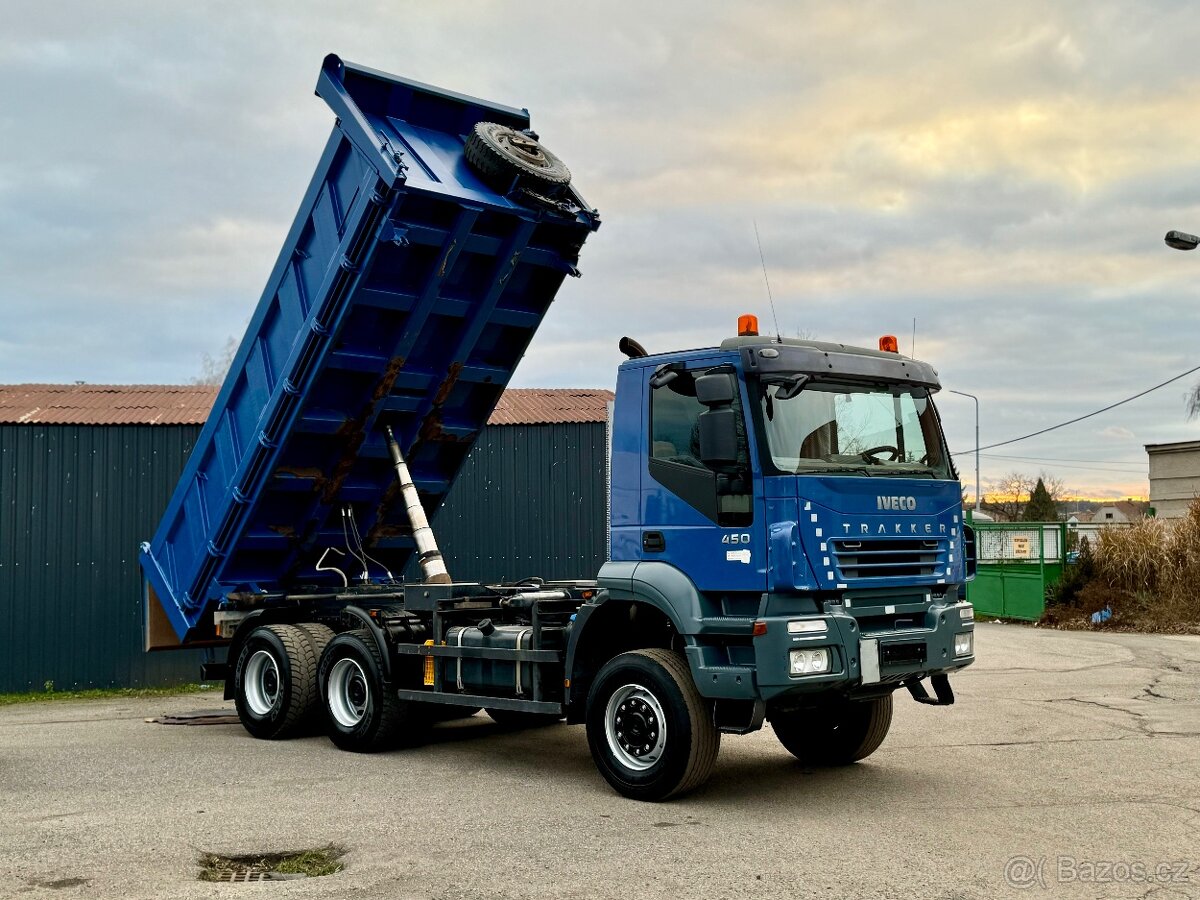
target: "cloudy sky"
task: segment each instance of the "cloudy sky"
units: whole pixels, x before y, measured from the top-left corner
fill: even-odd
[[[740,311],[771,318],[753,232],[757,219],[782,332],[872,346],[880,333],[896,333],[907,354],[917,318],[916,353],[938,367],[947,386],[980,396],[984,444],[1025,434],[1128,396],[1199,364],[1200,256],[1165,249],[1161,235],[1171,227],[1200,232],[1200,9],[1179,2],[667,3],[392,2],[271,4],[0,2],[5,8],[0,49],[0,382],[182,382],[200,373],[204,356],[244,329],[333,120],[312,90],[325,53],[528,109],[541,136],[572,167],[577,185],[605,220],[583,254],[584,279],[568,282],[516,377],[518,386],[611,386],[619,336],[628,332],[653,350],[709,345],[732,333]],[[1114,412],[983,457],[984,482],[1008,471],[1047,471],[1088,497],[1146,493],[1144,443],[1200,438],[1200,423],[1186,420],[1184,397],[1195,375]],[[974,414],[971,400],[944,394],[940,406],[965,482],[973,478]]]

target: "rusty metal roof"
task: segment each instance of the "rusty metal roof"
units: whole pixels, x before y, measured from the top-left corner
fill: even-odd
[[[204,385],[178,385],[19,384],[0,386],[0,424],[129,425],[199,425],[204,423],[220,388]],[[612,391],[595,389],[555,389],[528,388],[506,390],[488,424],[511,425],[606,422],[607,403],[613,399]]]
[[[13,424],[146,425],[203,424],[219,389],[212,386],[174,385],[18,384],[0,386],[0,423]]]
[[[523,389],[509,389],[504,392],[488,423],[494,425],[521,425],[563,423],[594,423],[607,421],[607,405],[613,398],[613,392],[599,389],[576,389],[570,388],[554,389],[527,388]]]

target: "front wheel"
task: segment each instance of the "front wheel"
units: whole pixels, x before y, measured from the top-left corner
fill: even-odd
[[[773,714],[770,719],[772,727],[781,744],[801,761],[811,765],[838,766],[851,764],[869,756],[882,744],[890,727],[893,709],[892,695],[888,695],[870,700],[840,703],[827,709],[802,709]]]
[[[658,801],[686,793],[704,783],[710,775],[719,750],[720,734],[714,725],[709,704],[699,695],[686,660],[679,654],[665,649],[653,648],[620,654],[602,667],[592,685],[587,701],[586,726],[590,749],[598,770],[615,790],[632,799]]]
[[[318,683],[326,718],[327,732],[333,743],[342,749],[357,752],[376,752],[395,744],[405,726],[410,723],[411,704],[399,699],[388,687],[384,679],[382,660],[373,636],[365,628],[337,635],[326,646],[318,667]]]

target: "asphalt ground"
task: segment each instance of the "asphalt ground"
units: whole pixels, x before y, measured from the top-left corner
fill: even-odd
[[[1200,638],[1046,631],[1013,625],[981,624],[977,630],[978,663],[954,679],[959,702],[951,708],[924,707],[899,694],[891,733],[881,749],[864,763],[838,770],[805,769],[781,748],[768,727],[751,736],[727,736],[710,784],[684,799],[651,806],[617,796],[593,769],[582,727],[558,725],[528,732],[505,732],[483,715],[437,726],[424,745],[376,756],[343,753],[321,736],[271,744],[254,740],[237,725],[175,726],[146,723],[147,716],[229,707],[214,695],[26,704],[0,708],[0,897],[113,897],[683,898],[776,897],[997,898],[1006,896],[1200,898]],[[226,885],[196,881],[200,852],[238,854],[329,845],[347,847],[346,870],[333,876],[268,884]]]

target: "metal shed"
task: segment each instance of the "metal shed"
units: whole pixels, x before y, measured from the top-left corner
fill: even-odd
[[[41,690],[48,681],[58,689],[165,684],[195,679],[202,651],[143,652],[142,582],[137,562],[138,544],[154,531],[217,392],[204,386],[0,385],[0,691]],[[511,389],[506,391],[434,522],[453,576],[480,581],[540,575],[551,577],[591,577],[606,555],[606,425],[610,391],[575,389]]]

